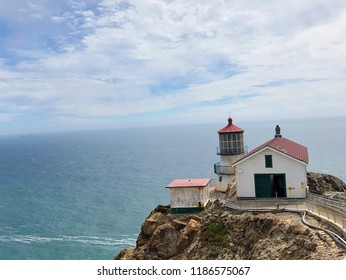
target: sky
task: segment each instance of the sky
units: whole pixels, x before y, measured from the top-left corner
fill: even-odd
[[[0,0],[0,133],[16,133],[181,124],[225,122],[230,114],[234,119],[244,121],[259,120],[312,118],[345,116],[346,62],[346,1],[274,0],[261,1],[211,0],[131,0],[127,1],[109,0],[22,0],[10,1]]]

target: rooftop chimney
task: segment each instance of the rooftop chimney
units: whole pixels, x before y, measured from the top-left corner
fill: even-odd
[[[275,138],[281,138],[282,137],[281,132],[281,130],[278,124],[275,129],[276,135],[275,133]]]

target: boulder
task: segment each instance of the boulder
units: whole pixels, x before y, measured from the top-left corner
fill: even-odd
[[[142,225],[141,228],[142,233],[147,236],[151,236],[159,225],[164,224],[167,219],[166,215],[161,212],[154,212],[148,217]]]
[[[194,239],[196,234],[199,232],[201,225],[199,222],[193,219],[191,219],[183,230],[181,231],[179,239],[177,245],[179,251],[181,251],[188,247],[190,244]]]
[[[148,249],[157,253],[158,256],[162,259],[167,259],[173,256],[177,253],[177,246],[176,246],[178,239],[179,235],[178,231],[170,224],[169,223],[161,225],[157,228],[153,234],[151,239],[148,245]]]

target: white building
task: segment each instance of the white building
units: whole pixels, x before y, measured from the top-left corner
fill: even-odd
[[[217,149],[217,154],[220,155],[220,162],[215,164],[214,165],[214,172],[218,175],[216,187],[217,191],[225,192],[230,185],[235,176],[235,170],[232,166],[233,163],[243,156],[246,151],[246,147],[244,145],[244,135],[243,137],[244,130],[234,125],[232,118],[228,118],[228,125],[218,131],[219,137],[219,146]]]
[[[209,200],[209,195],[211,178],[200,178],[198,179],[177,179],[173,181],[166,187],[170,189],[170,201],[171,209],[173,214],[187,213],[196,212],[203,210],[207,204]]]
[[[280,133],[280,127],[276,126],[276,134],[274,138],[265,143],[246,154],[232,164],[235,170],[237,185],[237,197],[240,199],[264,197],[306,198],[307,174],[308,156],[308,152],[307,148],[297,143],[282,137]]]

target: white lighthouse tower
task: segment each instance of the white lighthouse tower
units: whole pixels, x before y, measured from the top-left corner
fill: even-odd
[[[216,186],[216,190],[220,191],[225,192],[233,179],[235,175],[234,167],[231,166],[232,164],[246,153],[246,148],[244,145],[244,138],[243,136],[244,130],[234,125],[231,116],[228,119],[228,125],[218,131],[219,137],[219,146],[217,149],[217,154],[220,155],[220,162],[215,164],[214,165],[214,171],[218,176],[218,178]]]

